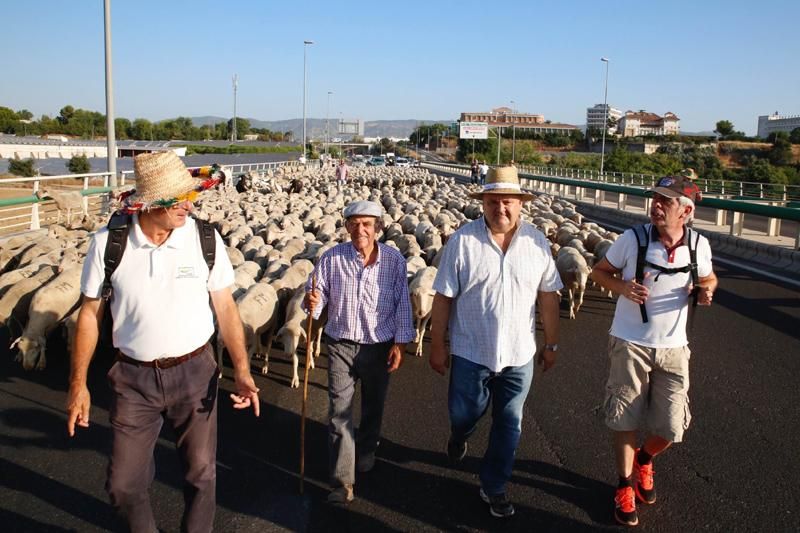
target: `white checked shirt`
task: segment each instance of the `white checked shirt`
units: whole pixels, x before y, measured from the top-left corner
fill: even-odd
[[[361,344],[373,344],[392,340],[396,343],[407,343],[415,339],[408,288],[406,261],[398,251],[376,241],[378,249],[377,260],[371,265],[364,267],[360,256],[350,241],[333,247],[322,255],[306,285],[306,290],[310,292],[314,274],[321,300],[314,313],[315,319],[319,317],[324,307],[328,305],[328,319],[324,331],[335,340],[347,339]]]
[[[434,291],[453,299],[449,323],[450,352],[499,373],[504,367],[524,365],[529,362],[536,351],[535,336],[535,305],[538,291],[553,292],[563,287],[550,251],[549,243],[543,234],[528,223],[520,221],[519,226],[505,254],[493,240],[483,217],[465,225],[452,235],[446,246],[434,284]]]

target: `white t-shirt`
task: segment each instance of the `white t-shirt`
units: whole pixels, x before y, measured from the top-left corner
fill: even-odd
[[[686,326],[690,299],[691,273],[666,274],[646,265],[643,272],[650,273],[644,283],[650,291],[645,305],[648,318],[648,323],[643,323],[639,306],[624,296],[618,297],[615,313],[610,332],[614,336],[644,346],[656,348],[673,348],[687,345]],[[635,277],[638,246],[633,229],[627,229],[609,249],[605,257],[612,266],[621,270],[624,281]],[[672,262],[668,262],[668,252],[660,241],[651,237],[651,224],[645,224],[646,232],[650,240],[646,260],[666,268],[681,268],[690,262],[689,248],[683,244],[674,249]],[[712,274],[712,255],[708,240],[700,234],[697,249],[698,276],[702,278]],[[693,239],[699,234],[693,233]]]
[[[210,277],[202,252],[200,240],[194,219],[188,217],[184,226],[175,229],[161,246],[156,246],[147,239],[139,225],[138,216],[134,215],[122,261],[111,277],[113,288],[110,307],[113,318],[113,344],[127,356],[144,361],[183,355],[197,349],[210,338],[214,330],[209,292],[223,289],[234,284],[234,272],[219,234],[215,230],[216,250],[214,267]],[[100,298],[104,276],[104,256],[108,233],[107,227],[94,234],[84,263],[81,284],[81,293],[92,298]]]
[[[488,174],[489,166],[485,164],[481,164],[480,166],[479,164],[479,169],[480,175],[482,175],[483,176]]]

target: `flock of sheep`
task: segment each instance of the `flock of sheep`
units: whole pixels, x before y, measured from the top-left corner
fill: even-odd
[[[419,168],[352,168],[348,183],[338,184],[331,169],[307,170],[297,167],[286,167],[258,176],[248,176],[248,187],[224,187],[204,193],[195,211],[195,216],[213,222],[226,244],[227,252],[235,270],[234,296],[242,319],[249,357],[263,356],[262,374],[268,371],[268,355],[276,338],[293,362],[292,388],[299,386],[297,348],[303,343],[318,357],[324,316],[313,325],[312,339],[306,339],[305,314],[301,307],[305,284],[318,258],[330,247],[349,239],[340,213],[350,201],[369,199],[384,205],[382,242],[399,250],[407,258],[409,288],[416,327],[416,355],[422,355],[422,338],[431,313],[434,292],[432,286],[442,252],[450,235],[463,224],[482,216],[481,203],[469,197],[470,187]],[[47,336],[62,324],[71,348],[79,303],[82,262],[92,233],[106,221],[85,216],[80,227],[50,226],[48,232],[13,237],[0,244],[0,323],[9,326],[17,356],[26,370],[45,368]],[[522,217],[536,225],[550,240],[558,270],[569,297],[569,316],[574,320],[581,304],[592,264],[600,259],[617,236],[593,223],[585,223],[570,202],[543,194],[523,206]],[[219,338],[216,352],[221,361],[224,347]]]

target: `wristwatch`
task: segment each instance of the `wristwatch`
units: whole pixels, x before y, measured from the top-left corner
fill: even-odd
[[[545,350],[555,352],[559,351],[558,350],[558,344],[545,344]]]

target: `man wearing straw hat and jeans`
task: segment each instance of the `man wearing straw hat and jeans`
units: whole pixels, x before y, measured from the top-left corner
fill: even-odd
[[[545,236],[530,224],[519,219],[523,202],[531,200],[534,196],[521,190],[516,168],[510,165],[491,169],[483,189],[471,196],[482,200],[484,216],[462,227],[449,238],[434,284],[435,295],[432,313],[430,366],[443,376],[450,367],[449,399],[450,435],[447,445],[447,454],[451,464],[461,461],[467,453],[467,440],[474,431],[479,420],[491,405],[492,423],[488,445],[480,470],[480,498],[489,505],[490,515],[499,518],[511,517],[515,510],[506,495],[506,485],[512,474],[515,452],[520,438],[524,403],[532,382],[534,356],[537,352],[535,337],[535,311],[538,302],[544,332],[544,344],[538,351],[538,361],[546,372],[555,363],[558,349],[559,290],[562,286]],[[449,326],[449,352],[444,335]]]
[[[333,247],[321,256],[307,285],[306,307],[316,319],[327,305],[328,319],[324,329],[329,361],[329,424],[328,428],[330,481],[332,489],[327,499],[332,503],[350,503],[354,498],[355,469],[364,474],[374,467],[390,373],[398,369],[402,362],[406,344],[415,338],[408,289],[406,261],[398,251],[377,241],[375,235],[381,231],[382,207],[377,202],[363,200],[350,203],[344,210],[345,226],[352,240]],[[353,418],[353,401],[356,384],[361,381],[361,417],[357,440],[355,436]]]
[[[152,532],[157,530],[148,494],[155,472],[153,451],[165,417],[176,432],[176,443],[184,468],[184,498],[186,503],[181,530],[196,532],[211,532],[215,513],[217,418],[217,385],[219,373],[209,341],[214,329],[209,294],[222,335],[233,362],[236,393],[230,395],[237,409],[252,407],[259,416],[258,390],[250,374],[241,322],[230,289],[235,277],[220,236],[215,232],[215,260],[211,273],[202,252],[200,239],[190,212],[198,193],[218,183],[218,179],[194,180],[174,151],[139,155],[134,159],[136,190],[123,199],[123,210],[132,215],[123,256],[111,277],[112,294],[109,301],[117,359],[107,375],[113,394],[110,411],[113,440],[106,487],[115,508],[122,514],[132,532]],[[73,436],[76,428],[89,426],[90,395],[87,386],[88,368],[95,350],[106,301],[101,295],[105,278],[105,252],[110,230],[104,228],[95,234],[86,256],[82,279],[83,298],[72,355],[68,402],[68,433]]]

